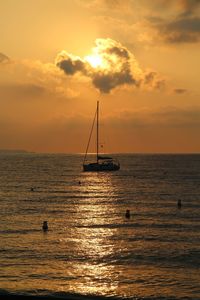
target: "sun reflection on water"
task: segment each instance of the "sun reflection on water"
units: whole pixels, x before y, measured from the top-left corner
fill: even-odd
[[[74,250],[80,255],[81,259],[73,265],[75,272],[80,275],[79,280],[76,285],[71,286],[72,291],[87,294],[98,294],[103,295],[110,294],[114,294],[118,286],[118,278],[114,278],[113,274],[115,274],[115,266],[107,263],[107,258],[108,256],[112,257],[114,252],[114,245],[112,241],[112,236],[116,233],[116,228],[109,228],[108,224],[111,223],[110,217],[115,213],[112,202],[108,199],[114,197],[114,188],[112,184],[111,177],[107,174],[95,174],[86,174],[81,187],[83,193],[87,195],[85,199],[80,201],[78,205],[76,205],[76,212],[78,216],[78,223],[76,227],[76,237],[79,242]]]

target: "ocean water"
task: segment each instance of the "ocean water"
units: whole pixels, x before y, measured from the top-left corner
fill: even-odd
[[[122,165],[118,172],[98,173],[83,173],[81,167],[83,155],[14,153],[0,153],[0,294],[11,293],[15,295],[42,295],[80,299],[87,297],[143,299],[200,299],[200,155],[142,155],[136,154],[116,155]],[[49,229],[46,233],[41,230],[44,219],[48,221]],[[125,219],[125,213],[128,208],[131,213],[130,219]],[[177,200],[182,200],[181,210],[177,206]]]

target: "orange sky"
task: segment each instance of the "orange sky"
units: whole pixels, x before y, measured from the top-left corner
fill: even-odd
[[[84,152],[94,114],[97,99],[100,99],[101,121],[101,142],[105,145],[105,152],[200,152],[200,97],[199,82],[200,72],[200,2],[196,0],[78,0],[71,1],[61,0],[7,0],[0,3],[0,149],[21,149],[40,152]]]

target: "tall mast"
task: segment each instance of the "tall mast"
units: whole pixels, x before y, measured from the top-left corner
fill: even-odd
[[[99,147],[99,101],[97,101],[97,141],[96,145],[97,147],[96,151],[97,155],[97,164],[98,162]]]

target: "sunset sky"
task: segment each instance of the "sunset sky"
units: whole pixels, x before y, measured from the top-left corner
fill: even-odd
[[[29,151],[44,152],[81,153],[85,150],[96,106],[96,101],[100,99],[101,125],[101,140],[105,152],[165,153],[200,152],[200,0],[33,0],[7,0],[0,3],[0,149],[23,149]]]

